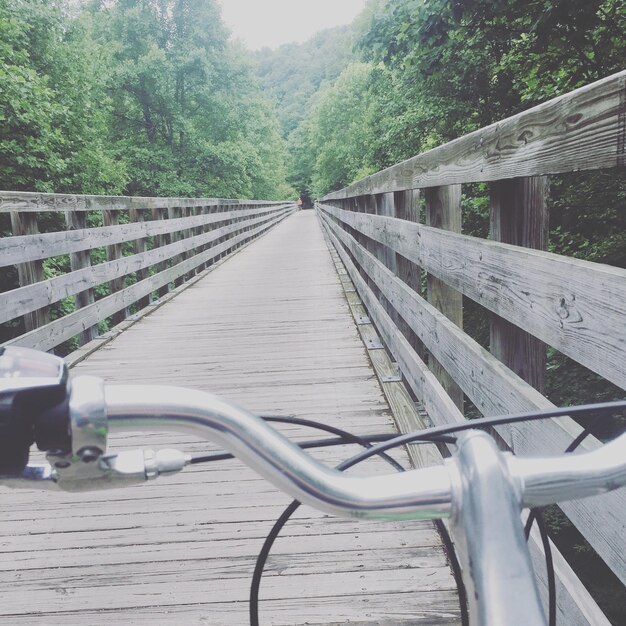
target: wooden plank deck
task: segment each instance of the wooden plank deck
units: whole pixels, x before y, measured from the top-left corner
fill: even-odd
[[[247,599],[254,562],[264,538],[289,499],[235,460],[192,468],[176,476],[132,488],[89,494],[43,494],[3,491],[0,524],[0,624],[185,624],[242,625],[248,623]],[[357,330],[313,211],[299,212],[77,365],[73,374],[94,374],[116,383],[172,384],[210,390],[257,412],[313,418],[359,433],[389,431],[393,428],[389,410]],[[261,586],[260,624],[459,624],[458,599],[439,539],[431,523],[386,523],[331,519],[303,506],[276,543]],[[167,434],[118,437],[114,447],[179,447],[193,453],[216,448],[193,438]],[[351,453],[348,449],[319,451],[316,456],[333,465]],[[387,465],[374,461],[359,472],[391,471]],[[292,427],[283,429],[288,435],[303,436],[304,431]]]

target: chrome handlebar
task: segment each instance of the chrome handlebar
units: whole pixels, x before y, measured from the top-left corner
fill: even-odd
[[[124,486],[180,471],[191,459],[177,450],[112,452],[107,449],[109,431],[176,431],[215,441],[290,496],[332,515],[364,518],[405,519],[450,518],[450,527],[465,574],[470,610],[479,626],[545,624],[545,619],[520,521],[520,509],[604,493],[626,485],[626,434],[592,452],[545,458],[518,458],[500,451],[492,438],[483,431],[471,430],[458,434],[456,453],[439,466],[386,475],[362,477],[344,474],[319,463],[257,417],[213,395],[183,388],[155,386],[105,386],[100,379],[83,376],[70,380],[62,359],[27,349],[0,347],[0,471],[16,473],[0,475],[0,485],[18,488],[57,488],[68,491],[82,491]],[[47,452],[48,465],[26,466],[29,447],[34,442]],[[499,561],[506,550],[506,566]]]
[[[107,450],[107,431],[172,431],[195,435],[216,442],[289,495],[332,515],[389,519],[451,517],[458,506],[454,494],[461,466],[457,455],[446,460],[443,465],[412,470],[399,474],[364,477],[351,476],[329,468],[315,460],[256,416],[211,394],[185,388],[145,386],[105,386],[99,378],[77,377],[72,380],[69,407],[73,451],[48,451],[49,466],[29,466],[20,475],[0,476],[0,485],[15,487],[56,487],[70,492],[115,487],[144,481],[181,470],[191,459],[178,451],[131,451],[114,454]],[[500,452],[486,433],[459,434],[459,444],[471,437],[480,437],[500,457],[520,507],[541,505],[603,493],[626,485],[626,434],[594,451],[557,457],[524,459]]]
[[[449,471],[442,466],[410,471],[392,476],[356,477],[331,469],[318,462],[259,418],[213,395],[199,391],[170,387],[133,386],[111,386],[106,388],[106,401],[109,423],[114,431],[165,430],[186,433],[210,439],[222,446],[280,489],[297,499],[332,515],[391,519],[448,517],[451,503]]]

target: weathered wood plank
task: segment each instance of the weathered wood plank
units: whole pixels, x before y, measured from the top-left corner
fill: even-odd
[[[200,245],[207,245],[238,230],[238,224],[230,224],[201,235],[152,249],[148,251],[92,266],[30,285],[6,292],[0,293],[0,323],[14,318],[53,303],[84,290],[113,280],[117,286],[125,275],[157,264],[157,270],[166,261],[181,253]],[[268,217],[263,215],[246,221],[251,227],[267,221]],[[121,286],[111,292],[117,293],[121,290]]]
[[[16,262],[19,282],[22,287],[35,283],[44,279],[43,264],[39,259],[31,260],[24,258]],[[16,212],[11,212],[11,224],[13,236],[11,239],[18,238],[27,238],[38,232],[38,228],[36,215],[23,214]],[[40,310],[34,311],[26,316],[24,320],[24,325],[27,332],[44,325],[49,322],[49,312],[42,308]]]
[[[337,226],[331,226],[336,236],[347,248],[389,301],[423,341],[428,349],[447,369],[480,410],[487,415],[507,414],[537,409],[546,409],[554,406],[537,391],[480,346],[396,277],[351,237]],[[626,565],[623,522],[619,522],[620,512],[626,510],[626,492],[617,492],[597,498],[565,503],[561,506],[615,573],[621,577],[625,575]],[[582,428],[569,417],[508,427],[496,427],[499,433],[515,452],[528,456],[547,455],[563,452]],[[582,449],[596,449],[602,444],[593,437],[588,437],[582,444]],[[431,415],[436,425],[440,423],[438,416]]]
[[[151,211],[152,220],[167,220],[167,209],[161,208],[153,208]],[[155,249],[165,246],[167,243],[167,237],[164,235],[152,235]],[[169,292],[169,285],[164,285],[157,290],[156,294],[158,298],[162,298]],[[163,271],[167,268],[167,263],[165,260],[156,264],[156,273]],[[202,233],[206,227],[204,226],[199,228]]]
[[[319,574],[304,574],[283,580],[282,577],[270,576],[263,580],[263,598],[282,599],[287,594],[299,593],[305,602],[336,595],[338,587],[344,595],[368,595],[372,593],[396,592],[401,585],[410,587],[414,593],[453,589],[454,583],[449,573],[442,568],[433,568],[429,571],[414,570],[376,571],[363,571],[357,576],[350,572],[334,572],[330,577],[327,572]],[[170,578],[164,578],[153,572],[150,582],[127,580],[125,584],[112,587],[107,583],[77,588],[67,585],[62,588],[66,594],[79,594],[83,610],[94,610],[107,607],[111,603],[106,597],[114,587],[116,604],[120,609],[153,606],[157,597],[159,606],[165,608],[171,605],[203,602],[207,595],[207,584],[215,580],[201,570],[176,586],[175,593]],[[32,600],[15,585],[3,591],[4,604],[2,609],[5,616],[32,612]],[[37,589],[37,612],[56,612],[62,607],[58,589],[48,586]],[[247,601],[247,590],[243,585],[221,584],[220,589],[221,601]],[[222,576],[219,580],[233,580]]]
[[[65,231],[32,235],[0,238],[0,265],[3,266],[86,250],[127,242],[146,237],[171,233],[197,226],[236,219],[240,214],[234,211],[169,220],[155,220],[115,226],[101,227],[69,232]],[[289,206],[284,204],[277,206],[243,211],[241,216],[250,216],[275,213]]]
[[[188,281],[180,288],[172,291],[168,291],[164,296],[157,299],[147,308],[133,315],[132,318],[128,318],[95,340],[74,351],[64,358],[69,368],[72,368],[108,343],[112,341],[122,333],[141,321],[146,316],[168,303],[182,291],[192,286],[232,256],[235,253],[231,251],[220,263],[211,265],[192,280]],[[249,241],[244,245],[250,245],[251,241]]]
[[[470,398],[485,415],[497,415],[553,406],[544,397],[468,336],[442,313],[379,263],[347,234],[336,227],[335,234],[378,286],[409,326],[423,342],[428,350],[446,367]]]
[[[370,194],[463,183],[492,181],[507,178],[541,175],[624,166],[624,157],[618,149],[623,131],[620,113],[626,87],[626,70],[539,105],[516,115],[471,133],[365,178],[341,190],[326,195],[323,200],[340,199]]]
[[[106,247],[107,262],[115,261],[123,257],[123,253],[122,244],[118,243]],[[119,211],[103,210],[103,227],[119,225]],[[116,293],[124,288],[124,276],[117,276],[109,281],[110,293]],[[121,310],[113,314],[111,322],[114,326],[122,322],[127,316],[127,310]],[[20,295],[16,294],[18,302],[20,300]],[[3,308],[1,304],[0,308]]]
[[[79,230],[85,230],[87,226],[87,212],[80,212],[66,211],[65,215],[65,219],[68,231]],[[91,267],[90,251],[81,251],[70,253],[70,262],[71,272],[77,272]],[[93,288],[88,287],[75,292],[75,305],[76,311],[94,303],[95,297]],[[94,339],[98,334],[97,325],[82,328],[84,329],[78,334],[79,340],[79,345],[83,345]]]
[[[420,219],[419,199],[420,195],[420,189],[394,192],[395,217],[404,220],[419,223]],[[422,284],[421,268],[398,253],[396,253],[396,260],[397,270],[396,275],[415,291],[420,294],[422,290]],[[422,343],[406,324],[401,317],[398,321],[399,328],[407,338],[412,346],[420,356],[424,360],[424,348]]]
[[[210,258],[214,258],[228,250],[234,243],[247,238],[247,234],[242,234],[216,246],[205,252],[171,267],[162,272],[128,287],[120,292],[106,297],[82,309],[7,342],[3,345],[17,345],[34,348],[46,351],[74,336],[87,326],[92,325],[136,301],[146,295],[177,278]],[[286,209],[284,214],[274,217],[270,222],[259,227],[252,232],[262,232],[276,224],[290,212]]]
[[[430,391],[423,383],[427,375],[434,376],[419,359],[403,336],[393,330],[391,319],[386,313],[358,272],[332,231],[341,234],[341,229],[322,213],[324,222],[329,230],[329,234],[334,240],[336,247],[354,280],[355,284],[382,334],[388,347],[399,362],[408,381],[418,398],[422,398],[429,414],[436,424],[457,422],[465,420],[454,404],[449,400],[450,412],[442,414],[426,395],[421,394],[422,390]],[[558,571],[557,585],[560,600],[558,612],[569,623],[584,626],[590,622],[608,626],[608,622],[580,581],[574,576],[555,546],[551,545]],[[529,545],[534,561],[541,559],[541,544],[536,535],[532,534]],[[542,586],[545,587],[545,574],[542,568],[535,572]],[[439,383],[435,378],[429,387],[436,388]],[[419,368],[424,372],[420,380]],[[623,540],[619,539],[620,545]]]
[[[420,601],[411,590],[390,594],[372,593],[360,596],[322,598],[314,602],[302,602],[295,598],[263,599],[260,610],[260,623],[276,626],[294,626],[294,614],[298,614],[302,623],[308,626],[342,626],[348,623],[352,626],[362,626],[373,623],[368,615],[377,615],[376,626],[413,626],[417,623],[426,626],[461,626],[457,610],[458,601],[450,591],[430,591],[420,594]],[[124,615],[128,624],[139,625],[169,624],[173,625],[184,624],[221,626],[235,624],[240,625],[248,623],[249,617],[245,602],[204,601],[192,604],[169,605],[165,614],[159,606],[124,610]],[[32,613],[25,616],[12,616],[5,622],[0,617],[0,622],[12,626],[50,626],[50,618],[69,626],[83,626],[86,622],[94,624],[113,619],[117,616],[111,611],[81,611],[74,612],[60,611],[42,616]]]
[[[501,317],[509,320],[622,388],[626,388],[626,338],[623,333],[626,296],[626,270],[602,264],[593,263],[554,254],[448,232],[396,219],[379,216],[364,216],[322,204],[324,210],[356,229],[390,247]]]
[[[168,220],[171,221],[178,219],[189,219],[182,217],[182,208],[177,206],[170,206],[167,210]],[[169,243],[173,244],[181,240],[183,231],[180,230],[175,232],[171,232],[169,236]],[[184,255],[182,252],[170,259],[170,265],[177,265],[184,259]],[[182,275],[177,275],[173,282],[173,287],[176,288],[181,286],[184,281]]]
[[[134,240],[132,244],[134,253],[138,255],[146,252],[147,248],[147,238],[139,238]],[[133,223],[144,222],[144,217],[140,209],[132,208],[129,211],[129,221]],[[147,294],[140,298],[134,303],[138,310],[140,310],[146,307],[150,304],[150,294]],[[147,267],[143,267],[136,270],[136,280],[140,282],[146,279],[149,274]]]
[[[362,277],[357,268],[345,252],[338,240],[336,230],[339,228],[326,218],[323,223],[327,226],[327,231],[354,283],[357,290],[385,343],[400,365],[409,385],[415,394],[424,404],[428,413],[436,423],[457,423],[463,421],[463,416],[447,394],[437,379],[415,352],[404,336],[396,332],[392,321]]]
[[[368,355],[373,366],[393,415],[398,431],[404,433],[424,429],[426,425],[419,413],[402,380],[401,370],[397,364],[392,362],[385,350],[369,349]],[[411,445],[407,446],[410,458],[414,467],[427,467],[441,463],[442,458],[439,451],[435,445]],[[370,326],[375,334],[373,325],[363,323],[366,312],[358,296],[348,302],[359,331],[365,343],[366,340],[365,328]],[[329,249],[337,270],[344,271],[339,255],[329,240]]]
[[[547,250],[549,227],[547,203],[548,182],[546,177],[537,177],[513,179],[498,181],[492,184],[490,190],[490,236],[493,240],[533,249]],[[543,393],[545,385],[546,361],[546,347],[540,340],[496,315],[492,315],[490,326],[490,350],[496,357],[539,391]]]
[[[426,222],[428,226],[457,233],[461,233],[461,184],[429,188],[425,190],[426,212]],[[463,324],[463,309],[462,294],[431,274],[427,275],[427,297],[429,302],[461,329]],[[464,399],[462,390],[442,365],[437,360],[429,357],[428,366],[435,374],[448,394],[462,413],[464,410]]]
[[[6,625],[85,621],[131,623],[240,625],[247,622],[246,601],[254,558],[280,508],[269,486],[233,460],[222,465],[196,466],[188,472],[140,488],[93,494],[17,494],[16,510],[5,511],[13,520],[0,521],[0,580],[23,580],[28,593],[19,594],[15,584],[0,587],[0,614]],[[184,385],[214,391],[257,412],[290,414],[317,419],[359,432],[391,431],[391,416],[354,325],[336,273],[312,212],[299,212],[219,266],[76,366],[74,374],[103,375],[108,381]],[[456,624],[459,613],[449,569],[443,564],[436,533],[430,523],[362,524],[355,520],[330,519],[303,507],[278,541],[262,586],[261,624],[352,623],[362,624],[411,623],[417,615],[425,623]],[[215,448],[188,436],[145,433],[114,438],[112,450],[120,446],[181,447],[197,453]],[[355,451],[351,449],[319,451],[322,462],[335,464]],[[318,437],[311,430],[285,429],[290,437]],[[356,469],[365,473],[390,469],[379,464]],[[35,606],[27,600],[43,589],[44,602]],[[46,527],[36,520],[49,519]]]
[[[178,207],[216,206],[220,205],[236,208],[243,203],[260,207],[284,204],[280,201],[248,200],[209,198],[192,198],[121,196],[102,196],[71,194],[56,194],[32,192],[0,191],[0,212],[18,211],[23,212],[65,211],[87,211],[144,209]],[[295,207],[294,203],[290,205]]]

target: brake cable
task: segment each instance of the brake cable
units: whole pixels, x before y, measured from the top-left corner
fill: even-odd
[[[399,471],[406,471],[396,461],[384,453],[389,450],[410,443],[454,443],[455,439],[446,435],[465,430],[560,417],[596,413],[596,418],[572,442],[564,452],[568,453],[576,449],[589,434],[599,419],[609,417],[617,411],[626,409],[626,401],[594,404],[529,412],[515,415],[480,418],[459,424],[442,426],[402,435],[385,434],[360,437],[337,428],[309,420],[291,417],[275,416],[261,416],[267,421],[298,424],[336,434],[338,438],[307,441],[297,444],[302,448],[330,446],[357,443],[366,449],[338,465],[337,470],[345,470],[375,455],[381,456]],[[294,500],[279,517],[268,535],[258,556],[251,585],[250,604],[250,616],[251,626],[258,626],[258,597],[261,577],[272,546],[280,531],[300,505],[300,501]],[[552,555],[546,527],[540,508],[532,508],[524,528],[527,541],[533,522],[537,521],[545,554],[548,583],[549,626],[556,626],[556,588]],[[460,567],[451,541],[442,520],[434,520],[450,558],[459,593],[462,626],[468,625],[466,592],[460,573]],[[192,463],[233,458],[229,453],[193,458]]]

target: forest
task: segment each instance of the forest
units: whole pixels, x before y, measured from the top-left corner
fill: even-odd
[[[2,189],[73,193],[282,199],[292,193],[285,181],[285,154],[275,109],[258,84],[251,59],[246,52],[228,41],[229,34],[221,21],[219,5],[213,0],[92,1],[81,4],[59,0],[0,0],[0,113],[3,131],[0,141],[0,185]]]
[[[623,69],[626,56],[626,2],[622,0],[369,0],[363,13],[350,25],[323,31],[308,41],[252,52],[231,41],[215,0],[0,0],[0,189],[38,192],[273,199],[304,197],[307,202],[397,162]],[[626,174],[623,170],[550,177],[550,251],[626,268]],[[624,392],[549,347],[546,397],[558,405],[622,398]],[[485,185],[475,184],[463,189],[463,233],[488,236],[488,193]],[[585,581],[614,620],[626,610],[616,583],[599,562],[586,569]],[[569,553],[573,563],[589,560],[589,550],[562,516],[552,513],[551,528],[575,546]],[[487,348],[488,330],[476,307],[467,300],[464,311],[466,330]],[[0,291],[16,286],[16,275],[0,276]]]

